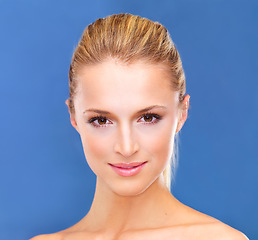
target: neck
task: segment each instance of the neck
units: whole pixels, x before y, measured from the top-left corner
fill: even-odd
[[[175,211],[176,200],[168,190],[161,178],[158,178],[151,186],[142,193],[135,196],[122,196],[110,190],[101,179],[97,179],[96,190],[91,209],[85,218],[85,223],[87,222],[88,228],[97,231],[107,231],[118,232],[130,230],[153,228],[166,225],[167,217]]]

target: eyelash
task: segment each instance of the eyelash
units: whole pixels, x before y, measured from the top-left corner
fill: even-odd
[[[162,118],[161,116],[155,113],[150,112],[146,112],[148,113],[143,114],[139,119],[138,121],[143,118],[146,117],[150,117],[154,118],[152,117],[156,118],[150,122],[148,122],[144,121],[144,124],[149,124],[147,125],[154,124],[155,124],[159,122]],[[105,117],[101,115],[100,115],[93,117],[88,120],[88,124],[89,123],[95,127],[106,127],[107,124],[109,124],[109,123],[103,124],[103,126],[99,124],[93,123],[97,120],[103,119],[104,120],[111,122],[110,120],[109,120]]]

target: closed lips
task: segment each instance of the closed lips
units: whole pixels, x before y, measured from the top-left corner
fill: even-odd
[[[140,166],[146,163],[147,161],[143,162],[138,162],[126,163],[122,163],[112,164],[110,163],[108,164],[114,167],[125,169],[135,168]]]

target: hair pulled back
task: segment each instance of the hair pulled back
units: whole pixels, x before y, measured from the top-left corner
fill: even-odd
[[[166,28],[158,22],[154,22],[148,19],[126,13],[112,15],[105,18],[98,19],[94,22],[86,27],[80,40],[75,50],[71,61],[69,73],[69,97],[68,102],[69,110],[71,114],[75,113],[74,102],[74,98],[76,94],[76,87],[77,85],[76,76],[84,66],[101,63],[109,58],[115,59],[124,64],[130,64],[135,62],[141,60],[154,64],[161,63],[168,68],[171,75],[171,83],[173,90],[179,92],[179,104],[183,101],[185,93],[185,77],[180,57],[178,52]],[[166,185],[170,189],[171,176],[171,169],[170,164],[175,168],[175,145],[172,160],[172,161],[166,168],[163,173]]]

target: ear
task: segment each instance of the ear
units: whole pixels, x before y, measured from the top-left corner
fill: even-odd
[[[77,123],[75,118],[75,114],[73,113],[71,113],[69,105],[69,100],[68,98],[65,102],[66,106],[67,105],[69,112],[70,116],[70,120],[71,124],[77,131],[78,132],[79,132],[78,129]]]
[[[187,118],[188,114],[189,104],[190,96],[188,95],[187,94],[184,98],[183,102],[182,103],[182,110],[181,108],[179,112],[179,116],[176,132],[177,133],[180,131],[184,124]]]

